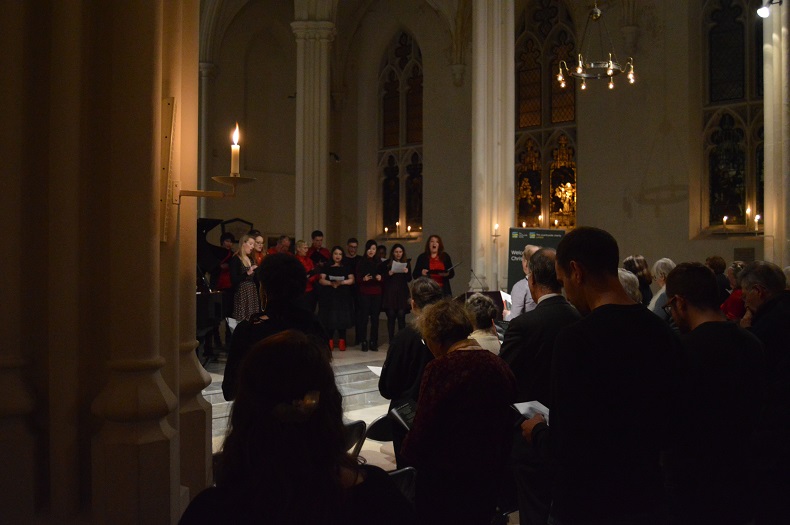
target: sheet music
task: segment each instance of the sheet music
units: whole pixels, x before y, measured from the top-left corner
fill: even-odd
[[[394,273],[404,273],[407,268],[407,263],[399,262],[393,260],[392,262],[392,266],[391,271]]]
[[[343,281],[347,278],[343,276],[338,276],[330,275],[327,277],[329,281]]]
[[[383,367],[373,366],[368,365],[369,370],[377,376],[380,377],[382,372]]]

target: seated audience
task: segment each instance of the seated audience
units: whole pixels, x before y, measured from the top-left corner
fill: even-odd
[[[347,454],[341,395],[337,388],[324,344],[294,330],[288,330],[272,336],[254,346],[246,357],[239,371],[238,395],[232,409],[228,434],[224,443],[215,486],[202,491],[190,504],[179,522],[183,525],[204,524],[327,524],[346,525],[375,523],[396,525],[414,523],[414,512],[407,500],[384,471],[377,467],[359,464]]]
[[[627,270],[636,275],[639,281],[639,289],[642,296],[642,304],[646,306],[650,304],[653,294],[650,286],[653,279],[646,259],[641,255],[633,255],[626,257],[623,261],[623,267]]]
[[[469,338],[476,340],[479,345],[497,355],[499,354],[500,348],[500,343],[494,322],[498,314],[496,306],[491,298],[480,293],[476,293],[470,297],[466,303],[466,307],[469,313],[473,323],[474,330],[469,336]]]
[[[558,244],[556,259],[557,280],[563,285],[568,299],[584,317],[560,331],[555,340],[551,376],[551,426],[539,414],[522,423],[523,436],[551,460],[555,471],[550,519],[557,524],[599,524],[628,523],[649,525],[666,522],[666,510],[660,459],[665,432],[675,407],[674,398],[679,379],[678,364],[681,350],[677,338],[667,324],[628,297],[618,279],[619,250],[616,241],[608,232],[592,227],[579,227],[566,234]]]
[[[720,309],[726,316],[729,321],[738,321],[743,318],[746,311],[742,296],[742,289],[739,282],[739,274],[746,265],[740,261],[734,261],[728,268],[726,274],[732,291],[726,300],[721,304]]]
[[[522,313],[529,311],[535,308],[535,302],[532,297],[530,291],[527,281],[528,273],[528,261],[532,254],[536,252],[540,247],[532,245],[526,245],[523,250],[522,255],[522,267],[525,277],[514,284],[511,290],[511,309],[503,313],[505,321],[510,321]]]
[[[427,277],[420,277],[409,283],[411,309],[413,317],[403,330],[399,331],[390,343],[379,381],[379,391],[384,398],[392,400],[389,405],[390,410],[409,401],[417,402],[425,366],[433,359],[433,355],[425,344],[421,335],[413,324],[417,321],[426,307],[440,300],[443,296],[441,289],[436,282]],[[408,466],[401,454],[401,447],[407,431],[400,425],[393,423],[393,443],[398,469]]]
[[[238,369],[247,353],[258,341],[287,329],[297,329],[317,339],[326,347],[327,336],[314,314],[305,310],[298,305],[298,301],[304,292],[307,278],[303,266],[296,258],[288,254],[276,254],[265,257],[257,273],[260,285],[259,293],[262,306],[261,311],[247,320],[240,322],[234,332],[222,383],[223,395],[228,402],[236,397]]]
[[[672,322],[672,317],[662,308],[667,304],[666,281],[667,276],[676,265],[671,259],[666,258],[662,258],[654,263],[652,270],[652,274],[656,282],[660,287],[659,291],[654,295],[649,304],[648,308],[666,322]]]
[[[618,278],[626,293],[634,302],[642,304],[642,296],[639,287],[639,279],[631,272],[622,268],[618,268]]]
[[[750,330],[765,346],[768,375],[766,383],[766,403],[758,429],[757,443],[758,495],[757,524],[772,523],[790,523],[790,471],[790,343],[790,291],[786,291],[786,277],[778,266],[770,262],[756,261],[746,265],[740,274],[743,300],[747,309],[752,315]]]
[[[418,326],[428,347],[435,357],[425,368],[414,423],[403,444],[403,455],[418,471],[416,482],[416,506],[420,523],[430,524],[443,523],[488,525],[495,509],[498,485],[509,449],[509,436],[514,420],[511,404],[515,399],[515,378],[504,361],[484,349],[467,336],[472,332],[472,323],[464,305],[447,298],[428,307],[418,320]]]
[[[672,421],[675,438],[665,458],[665,471],[674,523],[704,525],[738,525],[750,523],[754,517],[754,451],[749,430],[755,428],[763,402],[763,386],[766,373],[763,346],[757,338],[736,324],[727,321],[719,307],[719,294],[715,276],[709,268],[699,263],[682,263],[670,272],[666,280],[667,309],[683,334],[681,338],[685,349],[683,362],[679,404]],[[740,432],[732,432],[733,417],[737,414]]]

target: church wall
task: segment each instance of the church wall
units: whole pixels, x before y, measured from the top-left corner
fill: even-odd
[[[755,258],[762,258],[762,245],[756,238],[700,234],[699,182],[703,174],[701,101],[702,97],[698,6],[653,1],[637,3],[638,38],[635,49],[622,51],[625,47],[621,33],[622,3],[611,3],[604,15],[621,63],[634,56],[638,83],[630,87],[624,77],[617,77],[614,91],[608,90],[604,81],[589,82],[586,92],[577,91],[578,159],[578,224],[601,227],[611,232],[618,240],[622,257],[632,254],[643,254],[651,264],[661,257],[670,257],[674,262],[703,259],[717,253],[731,263],[734,248],[755,248]],[[583,29],[583,19],[575,23]]]

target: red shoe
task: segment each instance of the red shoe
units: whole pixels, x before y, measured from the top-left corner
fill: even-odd
[[[346,349],[346,343],[344,339],[340,339],[339,342],[338,347],[340,351],[345,351]]]
[[[330,338],[329,343],[330,350],[333,350],[334,348],[334,340]]]

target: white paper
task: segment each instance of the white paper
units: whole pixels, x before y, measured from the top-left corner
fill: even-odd
[[[384,367],[372,366],[368,366],[369,370],[375,374],[375,375],[380,377],[382,372],[382,368]]]
[[[232,333],[235,329],[238,323],[237,319],[230,317],[226,317],[226,322]]]
[[[328,275],[328,279],[330,282],[335,281],[344,281],[346,278],[347,277],[330,275],[329,277]]]
[[[392,266],[391,271],[394,273],[404,273],[404,270],[408,269],[407,268],[407,263],[392,261]]]
[[[511,295],[503,291],[500,291],[501,297],[506,309],[510,310],[512,307],[512,300]]]
[[[549,422],[549,409],[539,401],[535,400],[527,402],[517,403],[513,405],[524,417],[528,419],[539,413],[543,415],[547,423]]]

